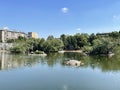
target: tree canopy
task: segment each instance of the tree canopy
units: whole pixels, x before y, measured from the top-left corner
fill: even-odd
[[[61,38],[56,38],[52,35],[48,36],[49,37],[45,40],[44,38],[33,39],[35,38],[28,38],[20,37],[17,39],[13,40],[9,40],[9,42],[13,42],[16,43],[13,48],[10,49],[13,51],[19,52],[17,51],[24,52],[29,52],[39,50],[37,51],[52,52],[56,52],[60,50],[82,50],[86,52],[89,52],[93,54],[101,54],[99,53],[105,54],[106,52],[106,54],[110,52],[113,52],[115,47],[120,46],[120,32],[114,31],[116,32],[113,32],[105,34],[106,33],[102,34],[93,34],[93,33],[89,35],[85,33],[78,33],[74,35],[67,35],[63,34],[59,37]]]

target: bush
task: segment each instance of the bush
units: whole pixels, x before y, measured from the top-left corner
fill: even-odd
[[[117,45],[113,42],[112,42],[108,39],[104,39],[100,41],[102,42],[101,43],[94,46],[93,45],[93,50],[89,53],[94,54],[106,54],[113,53],[116,46]]]
[[[85,46],[82,48],[83,52],[87,52],[87,53],[92,51],[93,48],[90,46]]]
[[[18,47],[14,47],[9,50],[13,53],[24,53],[22,48]]]

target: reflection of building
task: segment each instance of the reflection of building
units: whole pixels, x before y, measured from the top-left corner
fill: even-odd
[[[1,54],[0,57],[1,66],[0,69],[2,70],[6,70],[10,67],[10,63],[12,59],[10,58],[12,57],[7,57],[9,56],[3,52],[4,53],[0,53]],[[9,58],[9,60],[7,59]]]
[[[9,54],[7,53],[1,52],[0,55],[0,70],[6,70],[18,68],[28,66],[33,66],[39,63],[39,62],[38,58],[40,58],[40,57],[34,58],[33,55],[31,59],[31,56],[27,56],[27,58],[26,60],[26,56],[16,55]]]
[[[0,69],[2,70],[6,70],[14,68],[18,68],[16,67],[21,66],[23,65],[19,64],[19,62],[16,62],[18,61],[14,59],[12,55],[7,54],[3,52],[1,53],[0,54],[0,65],[1,63],[0,67],[1,65]]]
[[[33,38],[38,38],[38,33],[34,32],[28,32],[28,37]]]
[[[19,62],[19,60],[17,60],[14,56],[14,55],[7,54],[3,52],[1,53],[0,54],[0,70],[6,70],[19,67],[24,66],[24,61],[23,60]]]
[[[23,32],[19,32],[10,30],[8,28],[4,28],[0,30],[0,40],[1,42],[5,42],[10,39],[16,39],[20,36],[24,37],[28,37],[26,36],[28,35]]]
[[[9,50],[12,46],[13,48],[13,43],[0,43],[0,50]]]

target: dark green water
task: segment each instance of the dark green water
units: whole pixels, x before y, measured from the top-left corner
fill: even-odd
[[[38,56],[17,55],[13,55],[1,53],[0,56],[0,90],[120,90],[120,56],[115,56],[111,58],[107,57],[91,57],[83,56],[78,53],[67,53],[61,54],[57,53],[48,55],[46,57]],[[74,67],[62,65],[64,60],[69,60],[71,59],[82,60],[80,61],[84,62],[84,66],[78,67]]]

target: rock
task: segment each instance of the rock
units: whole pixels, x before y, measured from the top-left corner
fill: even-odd
[[[111,57],[115,55],[114,53],[109,53],[108,56]]]
[[[34,54],[34,52],[30,52],[30,54]]]
[[[74,66],[80,66],[85,64],[80,61],[74,60],[68,60],[64,62],[65,65]]]

